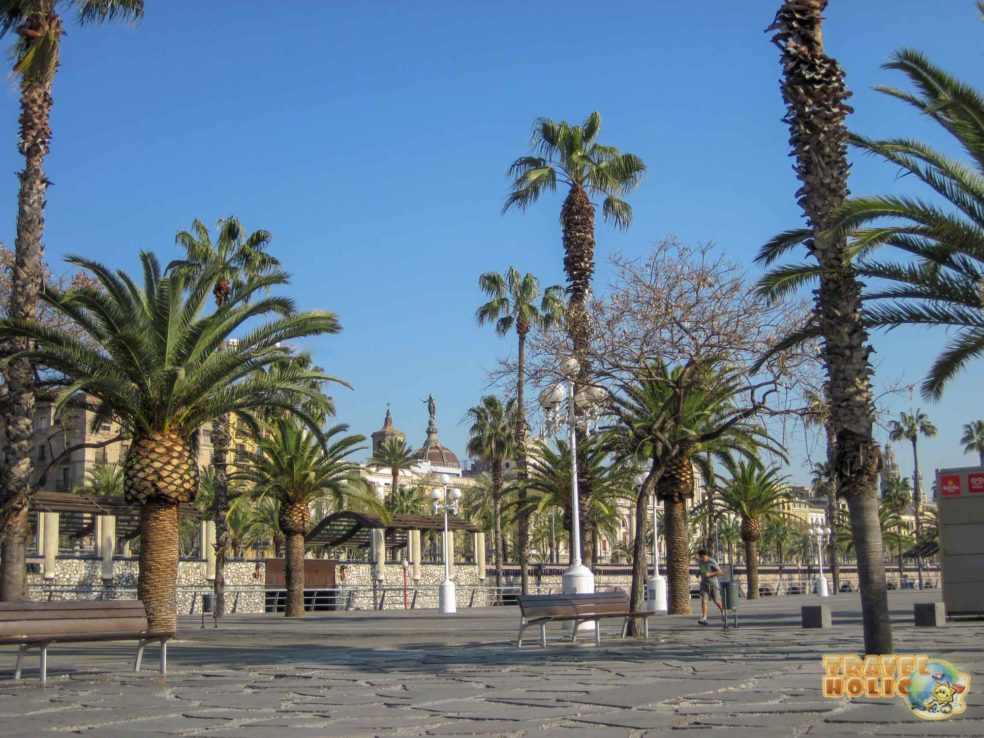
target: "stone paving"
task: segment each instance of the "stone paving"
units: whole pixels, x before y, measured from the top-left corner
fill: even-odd
[[[514,646],[519,612],[513,608],[464,610],[444,618],[432,611],[328,614],[288,621],[274,616],[236,616],[225,619],[218,630],[201,628],[195,619],[181,620],[181,639],[170,647],[167,679],[153,671],[157,656],[148,649],[144,673],[132,674],[132,645],[106,644],[53,647],[49,655],[49,685],[40,688],[32,655],[23,682],[12,682],[13,649],[0,648],[0,737],[83,735],[98,738],[185,736],[305,738],[393,736],[626,737],[697,735],[709,738],[729,732],[760,737],[809,735],[984,736],[984,621],[952,623],[933,629],[913,627],[912,602],[938,599],[939,592],[892,592],[891,597],[897,651],[944,656],[973,676],[965,715],[934,723],[917,720],[900,701],[826,700],[819,695],[822,653],[862,651],[858,595],[831,597],[834,627],[823,631],[799,628],[799,606],[818,602],[812,597],[769,598],[741,605],[740,630],[698,626],[694,617],[673,616],[653,620],[650,640],[618,639],[619,623],[604,624],[602,646],[563,643],[559,626],[554,626],[546,650],[533,643],[520,650]]]

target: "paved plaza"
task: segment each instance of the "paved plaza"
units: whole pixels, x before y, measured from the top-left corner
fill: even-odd
[[[626,737],[734,734],[755,736],[832,735],[984,735],[984,621],[959,622],[932,629],[913,627],[912,602],[938,599],[938,592],[891,592],[897,652],[942,655],[973,676],[965,715],[933,724],[916,719],[899,700],[825,700],[819,695],[821,654],[835,652],[862,653],[858,595],[830,597],[834,628],[804,631],[799,625],[799,607],[817,600],[794,596],[741,603],[740,630],[697,626],[695,617],[671,616],[654,619],[650,641],[617,638],[619,623],[605,622],[603,645],[563,643],[559,626],[553,626],[547,650],[533,642],[519,650],[514,645],[519,616],[517,608],[475,609],[443,617],[432,611],[355,612],[319,615],[291,621],[275,616],[232,616],[217,629],[201,629],[195,619],[182,619],[180,640],[170,647],[167,680],[155,672],[156,652],[147,651],[144,673],[131,672],[134,647],[128,644],[55,646],[49,654],[49,685],[42,689],[36,678],[36,655],[31,655],[23,682],[12,682],[14,649],[0,648],[0,734],[6,738],[82,735],[104,738],[169,735],[292,738],[387,736],[573,736]]]

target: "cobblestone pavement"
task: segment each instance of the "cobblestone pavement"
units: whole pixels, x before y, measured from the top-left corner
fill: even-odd
[[[962,716],[932,723],[916,720],[899,700],[825,700],[819,695],[822,653],[862,651],[858,595],[839,595],[830,599],[835,627],[821,631],[799,628],[799,606],[816,601],[807,597],[768,598],[742,605],[739,631],[697,626],[694,617],[673,616],[653,620],[650,640],[617,639],[619,624],[609,620],[603,627],[603,646],[565,644],[556,625],[546,650],[533,643],[520,650],[513,645],[520,614],[513,608],[465,610],[446,618],[431,612],[337,613],[289,621],[275,616],[231,616],[217,629],[201,630],[195,620],[182,620],[181,639],[170,647],[167,680],[152,671],[157,656],[148,649],[144,673],[132,674],[132,644],[52,647],[49,657],[49,686],[42,690],[31,667],[19,684],[12,681],[13,649],[0,648],[0,737],[84,735],[99,738],[164,735],[293,738],[385,736],[536,736],[635,737],[695,734],[709,738],[735,728],[755,737],[805,735],[984,736],[984,621],[959,622],[933,629],[913,627],[912,602],[938,599],[939,592],[891,593],[897,652],[938,654],[973,674],[968,709]]]

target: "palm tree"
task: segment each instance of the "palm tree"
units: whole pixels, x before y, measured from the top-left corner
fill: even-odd
[[[401,487],[395,494],[391,493],[390,497],[385,502],[385,507],[391,514],[398,515],[427,515],[427,505],[425,501],[425,496],[415,487]]]
[[[101,497],[121,497],[124,493],[124,476],[122,467],[118,464],[112,463],[97,462],[93,467],[87,470],[83,484],[76,488],[74,492]]]
[[[913,498],[911,480],[894,476],[887,480],[883,491],[882,504],[887,506],[894,511],[901,514],[908,510],[912,504]]]
[[[18,337],[32,342],[22,356],[63,376],[66,385],[55,404],[57,409],[79,395],[87,397],[97,423],[116,418],[133,438],[124,463],[125,497],[140,505],[141,544],[138,595],[145,605],[151,630],[173,631],[176,626],[176,582],[178,562],[178,504],[193,500],[198,491],[199,473],[192,451],[194,435],[207,423],[229,412],[256,428],[255,412],[273,405],[304,414],[284,398],[311,396],[308,380],[317,375],[297,369],[272,376],[256,371],[291,357],[282,343],[307,336],[339,332],[337,317],[328,311],[294,312],[292,301],[271,295],[247,304],[255,292],[284,283],[282,276],[265,277],[234,291],[227,303],[210,314],[202,314],[218,274],[210,269],[191,282],[182,274],[164,275],[155,256],[144,251],[140,256],[143,272],[143,285],[96,262],[72,256],[69,262],[90,272],[96,285],[63,290],[44,288],[40,299],[83,331],[84,341],[78,342],[69,332],[14,318],[0,320],[0,339]],[[217,350],[239,330],[246,330],[233,350]]]
[[[589,384],[591,372],[588,354],[591,331],[586,308],[595,266],[595,205],[590,198],[600,198],[603,219],[624,230],[632,221],[632,208],[623,198],[637,187],[645,170],[645,165],[639,157],[597,142],[601,127],[601,115],[597,111],[591,113],[581,126],[545,118],[535,120],[531,140],[532,153],[515,160],[508,171],[513,183],[502,212],[515,208],[524,211],[546,193],[555,191],[559,181],[568,191],[561,209],[561,223],[568,297],[566,327],[579,367],[577,383],[583,386]],[[591,495],[589,478],[579,474],[579,493],[586,501]],[[587,434],[584,429],[577,429],[577,446],[581,448]]]
[[[279,503],[279,528],[286,541],[285,569],[287,589],[286,617],[302,617],[304,613],[304,573],[305,535],[309,529],[311,503],[328,497],[339,511],[353,500],[385,512],[359,473],[359,464],[346,458],[359,449],[365,437],[357,435],[347,435],[348,425],[336,425],[317,435],[295,417],[287,417],[278,420],[257,438],[257,451],[254,460],[232,474],[230,478],[251,483],[253,497],[260,501],[271,499]]]
[[[233,216],[217,221],[218,237],[214,244],[206,226],[198,219],[193,220],[192,231],[179,231],[174,241],[186,251],[186,259],[169,264],[168,270],[182,270],[191,281],[206,270],[213,269],[217,272],[213,293],[216,306],[221,307],[227,302],[234,289],[240,289],[251,280],[276,273],[280,265],[279,261],[265,252],[271,240],[271,233],[261,230],[255,231],[247,236],[239,220]],[[212,421],[211,431],[214,502],[212,513],[216,529],[216,550],[214,588],[215,594],[215,616],[220,617],[225,613],[225,559],[229,544],[227,522],[230,505],[227,476],[228,452],[231,445],[231,418],[227,415]]]
[[[653,362],[638,370],[632,381],[623,384],[610,403],[609,412],[618,419],[611,429],[613,446],[619,454],[647,465],[646,478],[636,499],[636,527],[631,600],[633,609],[641,609],[646,553],[642,528],[647,522],[647,497],[655,489],[658,500],[663,501],[666,524],[663,533],[667,551],[668,607],[672,614],[690,614],[690,562],[687,506],[694,493],[695,465],[707,466],[709,458],[717,458],[726,468],[733,464],[735,455],[754,458],[758,447],[763,445],[778,452],[761,426],[750,419],[756,408],[738,407],[737,398],[747,390],[742,371],[727,368],[715,357],[706,357],[672,369],[662,362]]]
[[[963,426],[963,434],[959,442],[964,445],[964,453],[976,453],[979,455],[980,465],[984,467],[984,420],[976,420]]]
[[[468,410],[467,417],[472,421],[466,452],[472,457],[478,459],[486,466],[491,477],[494,525],[495,573],[496,587],[502,587],[504,542],[502,520],[505,462],[515,453],[515,417],[517,410],[515,398],[504,404],[497,397],[489,395],[481,398],[480,403]]]
[[[745,558],[747,583],[745,596],[749,599],[759,598],[758,573],[758,543],[762,536],[764,527],[770,520],[782,517],[782,505],[790,498],[776,467],[764,469],[760,463],[752,463],[741,460],[728,478],[721,478],[722,485],[721,500],[725,508],[739,516],[741,521],[740,534],[745,547]]]
[[[890,550],[894,548],[896,552],[899,578],[901,582],[904,572],[903,550],[912,545],[914,539],[908,525],[902,518],[902,511],[893,500],[883,498],[879,514],[882,531],[886,544]]]
[[[3,0],[0,4],[0,35],[17,34],[12,52],[14,73],[20,82],[19,150],[25,161],[24,169],[20,172],[14,259],[8,315],[13,319],[34,321],[39,318],[37,305],[44,274],[42,241],[45,219],[46,192],[49,181],[43,169],[51,138],[50,116],[53,104],[52,89],[60,58],[61,39],[65,33],[60,10],[74,9],[81,25],[116,19],[138,21],[143,15],[143,0]],[[0,528],[3,532],[0,553],[0,601],[20,601],[26,598],[26,540],[28,533],[28,508],[31,489],[33,425],[35,398],[34,372],[24,352],[29,347],[25,339],[11,338],[4,351],[14,356],[3,370],[7,396],[3,416],[5,459],[0,468]]]
[[[374,452],[368,464],[372,468],[389,468],[391,473],[391,498],[399,495],[399,481],[401,471],[410,470],[420,462],[414,456],[414,451],[403,439],[391,438],[380,444]]]
[[[917,409],[910,412],[902,412],[898,420],[894,420],[889,423],[889,437],[891,441],[896,442],[907,440],[911,443],[914,463],[913,480],[913,504],[915,520],[915,533],[917,540],[921,534],[921,513],[924,502],[921,490],[921,476],[919,470],[919,465],[917,444],[919,436],[932,437],[938,433],[935,426],[923,411]],[[923,588],[922,560],[917,551],[917,566],[919,589]]]
[[[837,61],[824,53],[822,26],[826,0],[784,0],[770,29],[776,32],[772,40],[781,50],[784,76],[782,88],[797,174],[802,184],[796,195],[811,230],[806,250],[821,268],[815,308],[817,331],[823,339],[823,353],[827,371],[831,419],[837,441],[834,462],[838,494],[847,499],[858,560],[866,654],[880,654],[893,652],[877,503],[879,448],[873,437],[874,418],[867,333],[861,313],[861,284],[850,262],[847,238],[832,238],[828,233],[834,212],[847,196],[848,171],[845,118],[850,111],[843,71]]]
[[[727,562],[730,564],[735,564],[734,547],[740,539],[740,525],[738,521],[729,516],[721,519],[718,524],[718,534],[720,542],[724,545],[727,556]]]
[[[526,420],[525,405],[526,341],[530,330],[549,328],[562,322],[564,306],[562,288],[554,285],[541,291],[538,279],[532,274],[521,275],[517,269],[510,267],[506,273],[486,272],[479,277],[479,284],[483,292],[491,298],[477,310],[476,316],[480,325],[494,321],[497,334],[502,337],[515,327],[518,341],[518,361],[516,391],[517,406],[515,439],[516,459],[519,481],[519,559],[521,571],[521,589],[524,594],[528,592],[529,571],[529,519],[525,504],[526,498],[525,481],[527,477],[526,464]]]

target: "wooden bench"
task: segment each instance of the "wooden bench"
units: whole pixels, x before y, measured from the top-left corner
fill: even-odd
[[[624,618],[622,633],[624,638],[630,618],[639,617],[643,618],[645,635],[648,639],[648,618],[654,614],[650,612],[631,612],[629,605],[629,595],[623,591],[601,593],[532,595],[519,595],[518,602],[522,616],[517,645],[522,648],[524,630],[529,627],[539,626],[541,631],[541,646],[546,647],[546,624],[552,622],[574,621],[571,642],[575,642],[580,625],[586,622],[595,622],[595,643],[600,645],[600,633],[599,620],[607,618]]]
[[[157,643],[160,647],[160,673],[166,674],[167,641],[175,636],[174,632],[150,632],[143,602],[136,600],[111,600],[105,601],[20,602],[0,603],[0,645],[19,645],[14,679],[20,679],[22,658],[27,649],[40,648],[40,676],[42,685],[46,683],[47,649],[52,643],[70,643],[135,640],[139,643],[133,671],[140,671],[144,649],[148,644]]]

